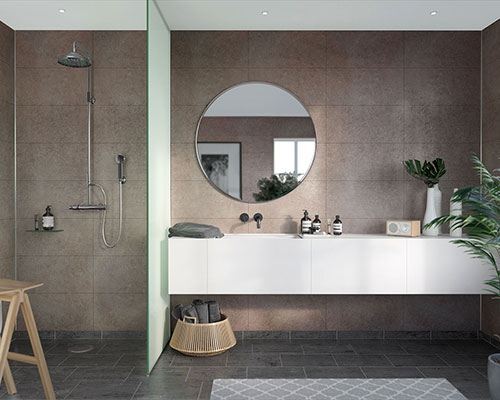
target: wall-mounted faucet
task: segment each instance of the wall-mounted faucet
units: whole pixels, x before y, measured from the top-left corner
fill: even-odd
[[[241,222],[245,223],[249,221],[249,215],[246,213],[242,213],[239,218]]]
[[[261,227],[261,223],[263,219],[263,215],[260,213],[255,213],[253,217],[254,221],[256,221],[257,225],[257,229],[260,229]]]

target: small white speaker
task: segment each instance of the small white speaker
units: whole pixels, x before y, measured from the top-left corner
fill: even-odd
[[[386,223],[386,234],[394,236],[405,236],[409,237],[420,236],[420,221],[416,220],[410,221],[412,220],[388,220]]]

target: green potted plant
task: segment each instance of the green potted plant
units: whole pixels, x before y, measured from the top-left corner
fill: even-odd
[[[269,178],[265,177],[260,179],[257,184],[260,192],[252,194],[256,202],[260,202],[267,201],[279,198],[290,192],[297,187],[299,183],[297,178],[294,174],[290,173],[282,173],[278,174],[274,174]]]
[[[500,299],[500,272],[498,264],[500,260],[500,176],[496,176],[489,172],[482,162],[475,156],[472,162],[480,177],[480,185],[470,186],[457,190],[452,198],[451,202],[462,202],[465,215],[450,215],[439,217],[427,224],[428,228],[436,227],[449,223],[451,229],[461,229],[468,235],[464,238],[452,240],[452,242],[465,249],[472,257],[482,259],[492,267],[492,276],[486,283],[487,291],[494,295],[496,299]],[[488,359],[488,378],[491,396],[493,400],[500,400],[500,354],[491,354]]]
[[[440,158],[437,158],[430,162],[426,160],[422,163],[418,160],[412,159],[402,162],[409,174],[417,179],[421,180],[427,185],[427,198],[426,209],[423,221],[424,226],[436,218],[442,215],[441,210],[441,201],[442,195],[438,185],[441,178],[446,172],[445,162]],[[440,232],[439,226],[429,228],[424,228],[422,234],[429,236],[437,236]]]

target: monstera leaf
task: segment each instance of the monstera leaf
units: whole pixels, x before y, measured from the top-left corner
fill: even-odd
[[[412,176],[418,179],[423,181],[428,187],[432,187],[438,183],[442,176],[446,173],[446,169],[444,161],[440,158],[437,158],[431,162],[425,160],[423,164],[418,160],[413,159],[409,160],[403,162],[407,172]]]

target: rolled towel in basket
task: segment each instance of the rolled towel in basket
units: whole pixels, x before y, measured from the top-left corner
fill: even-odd
[[[186,317],[190,317],[185,319],[185,322],[192,323],[198,323],[199,321],[199,317],[197,312],[196,307],[191,305],[192,306],[184,307],[181,311],[181,316],[184,321],[185,316]],[[196,317],[196,320],[191,319]]]
[[[195,308],[199,318],[198,321],[200,323],[209,323],[209,305],[201,300],[197,299],[193,301],[193,305]]]
[[[206,303],[208,307],[209,319],[209,323],[217,322],[221,320],[221,314],[219,304],[215,301],[207,301]]]

